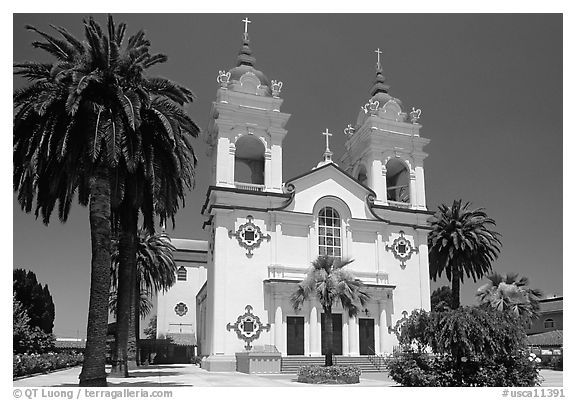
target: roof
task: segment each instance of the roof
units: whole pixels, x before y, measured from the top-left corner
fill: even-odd
[[[551,331],[528,336],[528,344],[535,346],[563,346],[563,330],[555,330]]]
[[[556,298],[551,298],[540,300],[539,305],[540,303],[540,311],[544,313],[545,312],[559,311],[563,311],[563,297],[554,297]]]
[[[84,349],[86,346],[86,341],[82,339],[78,339],[72,338],[73,339],[63,338],[57,338],[55,341],[55,346],[56,348],[65,349]]]
[[[176,345],[183,346],[192,346],[197,344],[195,334],[191,333],[167,333],[167,338],[171,339],[171,343]]]

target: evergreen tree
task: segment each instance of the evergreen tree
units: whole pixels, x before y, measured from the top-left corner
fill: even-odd
[[[13,289],[15,298],[22,306],[28,315],[30,327],[39,327],[44,333],[52,333],[54,324],[55,314],[55,309],[52,297],[47,285],[42,286],[38,281],[34,272],[18,268],[13,271]]]

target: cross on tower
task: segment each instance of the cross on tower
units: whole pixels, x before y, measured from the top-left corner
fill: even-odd
[[[244,22],[244,37],[247,38],[248,34],[248,23],[249,25],[252,21],[249,20],[248,17],[245,17],[245,19],[241,21]]]
[[[329,145],[329,137],[332,136],[332,133],[329,132],[327,127],[325,132],[322,132],[322,136],[323,134],[326,138],[326,152],[330,152]]]
[[[377,53],[377,68],[380,69],[381,67],[380,60],[380,56],[382,53],[382,51],[378,48],[379,49],[375,50],[375,53]]]

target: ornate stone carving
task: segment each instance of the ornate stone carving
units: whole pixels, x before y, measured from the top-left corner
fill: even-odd
[[[415,124],[418,123],[419,120],[421,115],[421,109],[416,109],[413,107],[412,106],[412,110],[409,114],[409,116],[411,123]]]
[[[265,238],[268,242],[271,238],[269,234],[264,235],[259,227],[253,223],[253,216],[249,215],[247,217],[248,222],[242,225],[238,228],[236,232],[229,231],[229,238],[235,237],[240,245],[242,247],[248,250],[246,254],[250,259],[253,255],[252,251],[260,246],[261,243]]]
[[[388,326],[388,332],[390,333],[394,333],[397,335],[401,326],[408,318],[408,312],[406,311],[402,311],[402,318],[398,320],[395,326],[394,327],[390,326]]]
[[[220,70],[217,78],[217,82],[219,83],[222,88],[227,88],[229,82],[230,76],[230,72],[225,72],[224,70]]]
[[[227,331],[233,330],[235,331],[239,339],[246,342],[245,349],[249,350],[253,349],[250,343],[258,339],[262,331],[270,331],[270,323],[264,325],[260,320],[260,318],[252,313],[253,309],[251,305],[246,305],[244,314],[239,316],[234,324],[228,323],[226,327]]]
[[[399,231],[400,236],[393,241],[392,245],[386,245],[386,250],[391,251],[396,259],[400,260],[402,269],[405,269],[406,265],[406,261],[410,259],[413,253],[418,253],[418,249],[414,248],[414,247],[410,241],[404,237],[404,231]]]
[[[275,97],[279,97],[283,84],[283,82],[275,80],[272,80],[271,82],[271,86],[272,96]]]

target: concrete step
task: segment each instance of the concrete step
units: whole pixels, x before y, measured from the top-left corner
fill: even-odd
[[[297,373],[299,368],[306,365],[324,365],[324,356],[320,357],[294,356],[287,356],[282,357],[281,370],[282,373]],[[334,365],[342,365],[355,366],[359,368],[364,372],[382,372],[383,369],[378,369],[370,360],[368,356],[340,356],[334,356]]]

